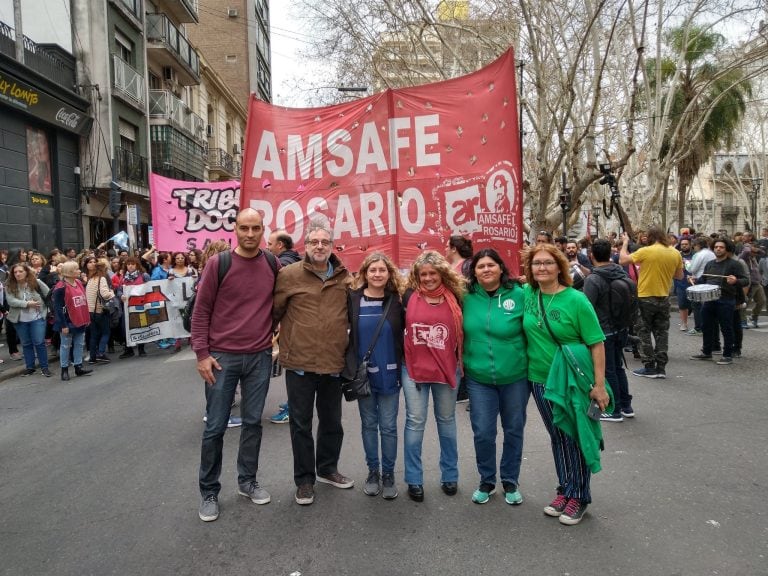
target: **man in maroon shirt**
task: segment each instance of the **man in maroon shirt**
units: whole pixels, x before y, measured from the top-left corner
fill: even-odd
[[[260,248],[264,232],[261,213],[247,207],[237,215],[235,229],[238,245],[232,252],[230,267],[219,284],[220,254],[210,258],[198,286],[197,297],[192,319],[191,341],[197,360],[197,370],[209,388],[207,420],[202,440],[199,482],[202,499],[198,516],[205,522],[217,520],[219,512],[218,495],[221,488],[219,477],[221,472],[223,437],[226,431],[236,387],[240,382],[242,425],[237,463],[239,494],[258,504],[270,503],[270,494],[260,486],[256,478],[262,433],[261,419],[270,380],[272,340],[272,310],[275,273],[269,259],[275,257]]]

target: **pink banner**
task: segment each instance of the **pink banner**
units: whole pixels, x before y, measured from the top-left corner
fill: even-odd
[[[522,190],[514,58],[511,50],[490,65],[470,75],[448,81],[406,89],[390,90],[359,100],[317,109],[289,109],[273,106],[252,97],[250,102],[242,181],[243,204],[263,212],[266,232],[284,227],[301,248],[308,219],[325,219],[334,230],[337,252],[348,267],[355,269],[370,250],[384,250],[404,268],[423,250],[429,248],[444,252],[449,235],[460,234],[472,239],[475,250],[492,245],[516,271],[522,239]]]
[[[234,219],[239,204],[240,182],[236,181],[204,182],[188,182],[169,179],[153,173],[150,177],[150,195],[155,248],[162,251],[185,251],[196,248],[201,250],[211,242],[222,239],[234,242]]]

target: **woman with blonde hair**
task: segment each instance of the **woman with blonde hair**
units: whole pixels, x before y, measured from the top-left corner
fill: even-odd
[[[354,378],[360,363],[371,348],[371,354],[368,360],[368,375],[371,386],[371,396],[357,400],[361,419],[363,447],[369,472],[363,490],[368,496],[376,496],[381,492],[384,499],[395,499],[398,494],[394,477],[394,471],[397,453],[397,422],[403,350],[403,310],[400,298],[401,284],[399,272],[388,256],[380,252],[374,252],[365,258],[348,294],[347,305],[350,330],[345,366],[341,377],[350,380]],[[383,315],[384,319],[375,342],[371,341]],[[381,448],[381,458],[379,458],[379,444]]]
[[[461,374],[463,339],[463,321],[461,307],[465,282],[441,254],[435,251],[426,251],[417,257],[410,270],[407,289],[404,295],[405,321],[404,363],[401,378],[406,407],[406,419],[404,442],[405,481],[408,485],[408,496],[419,503],[424,500],[422,454],[422,446],[430,393],[433,397],[434,411],[440,445],[441,488],[446,495],[452,496],[457,493],[458,479],[458,459],[455,409],[458,382]]]
[[[36,354],[43,375],[47,377],[53,376],[49,370],[45,336],[47,308],[45,303],[45,299],[49,292],[48,286],[37,278],[32,268],[25,263],[16,263],[10,267],[6,290],[6,296],[9,308],[8,320],[15,328],[22,345],[22,349],[26,367],[24,375],[31,375],[35,373],[35,358]]]
[[[86,297],[91,317],[90,334],[90,353],[89,364],[102,363],[109,363],[110,359],[105,355],[110,334],[110,315],[103,307],[103,303],[109,300],[115,296],[108,278],[107,270],[110,263],[105,259],[97,259],[94,255],[85,259],[88,280],[86,286]]]
[[[85,295],[85,288],[78,278],[80,272],[76,261],[68,261],[60,264],[60,275],[62,279],[54,287],[52,298],[55,319],[53,329],[60,333],[60,349],[61,381],[70,381],[69,369],[70,351],[72,352],[73,362],[76,376],[89,375],[92,371],[83,368],[83,351],[86,329],[90,322],[90,316]]]

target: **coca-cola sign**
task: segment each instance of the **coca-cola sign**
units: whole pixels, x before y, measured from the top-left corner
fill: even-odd
[[[74,111],[67,110],[66,108],[62,107],[57,111],[55,118],[56,121],[74,130],[76,130],[82,116]]]

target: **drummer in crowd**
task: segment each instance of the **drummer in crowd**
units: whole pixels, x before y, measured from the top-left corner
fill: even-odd
[[[720,238],[715,240],[713,247],[715,259],[707,263],[703,273],[697,284],[709,284],[720,289],[719,299],[704,302],[702,306],[703,326],[703,345],[701,353],[691,357],[695,360],[711,360],[713,350],[719,337],[718,327],[723,336],[723,356],[717,361],[717,365],[728,365],[732,364],[734,345],[733,319],[736,303],[739,298],[738,292],[749,285],[749,278],[738,261],[729,257],[734,251],[734,245],[732,241],[726,238]]]
[[[667,236],[661,228],[652,225],[646,233],[648,244],[630,254],[628,247],[629,237],[626,233],[622,233],[622,244],[618,263],[623,266],[631,263],[639,267],[638,286],[639,307],[642,320],[638,335],[641,341],[641,357],[644,367],[632,371],[633,375],[651,378],[666,378],[666,365],[668,361],[668,335],[670,323],[670,310],[669,295],[673,279],[683,279],[683,264],[680,252],[669,246]]]
[[[693,239],[693,256],[690,263],[688,280],[691,285],[696,284],[702,277],[706,264],[715,258],[714,252],[710,249],[710,239],[705,236]],[[701,302],[691,301],[694,315],[694,327],[689,329],[688,335],[697,335],[703,333],[703,325],[701,309]]]

